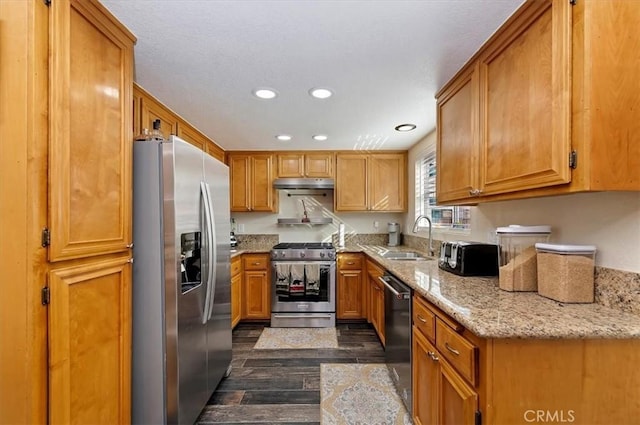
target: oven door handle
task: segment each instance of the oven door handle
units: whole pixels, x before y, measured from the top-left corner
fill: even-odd
[[[299,315],[294,313],[292,314],[281,314],[273,313],[272,316],[278,318],[311,318],[330,319],[332,316],[329,314],[317,314]]]

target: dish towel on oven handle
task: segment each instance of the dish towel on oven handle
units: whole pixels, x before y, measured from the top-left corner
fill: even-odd
[[[289,294],[292,296],[304,296],[305,290],[304,280],[304,276],[305,264],[291,264],[290,269],[291,276],[289,288]]]
[[[306,287],[305,294],[312,296],[320,296],[320,264],[305,264],[306,283]]]
[[[290,264],[286,263],[276,263],[276,294],[278,295],[289,296],[290,286]]]

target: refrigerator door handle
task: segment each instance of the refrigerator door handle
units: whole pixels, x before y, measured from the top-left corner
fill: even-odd
[[[209,219],[208,232],[211,238],[212,243],[210,246],[210,260],[208,289],[209,293],[208,295],[209,307],[208,314],[205,316],[209,321],[213,315],[215,293],[217,278],[217,240],[215,226],[215,214],[213,206],[211,205],[212,201],[212,197],[210,191],[210,187],[208,183],[205,183],[205,187],[209,206]]]
[[[206,284],[204,307],[204,312],[202,322],[204,325],[208,322],[210,314],[211,303],[210,303],[212,283],[211,282],[215,267],[212,254],[215,248],[212,229],[211,210],[209,192],[206,184],[203,180],[200,185],[201,195],[203,200],[205,224],[205,233],[207,248],[207,273],[205,278]]]

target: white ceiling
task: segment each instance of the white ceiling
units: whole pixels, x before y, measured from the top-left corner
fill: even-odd
[[[135,53],[135,81],[226,149],[277,150],[310,149],[407,149],[435,128],[435,94],[497,28],[521,4],[523,0],[399,0],[395,1],[265,0],[102,0],[103,4],[138,37]],[[334,89],[335,95],[327,100],[312,99],[307,91],[315,86]],[[275,88],[280,95],[271,101],[252,96],[252,90],[259,87]],[[407,133],[395,132],[394,127],[403,123],[415,123],[418,129]],[[328,134],[328,141],[316,142],[310,138],[317,133]],[[277,141],[275,135],[288,133],[294,138],[287,142]]]

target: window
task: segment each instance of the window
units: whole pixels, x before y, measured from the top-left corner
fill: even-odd
[[[425,215],[431,218],[433,229],[456,230],[470,230],[470,207],[448,206],[438,206],[436,202],[436,158],[435,151],[431,151],[421,158],[416,161],[416,199],[415,208],[416,217],[419,215]],[[426,220],[424,220],[424,226],[426,226]]]

